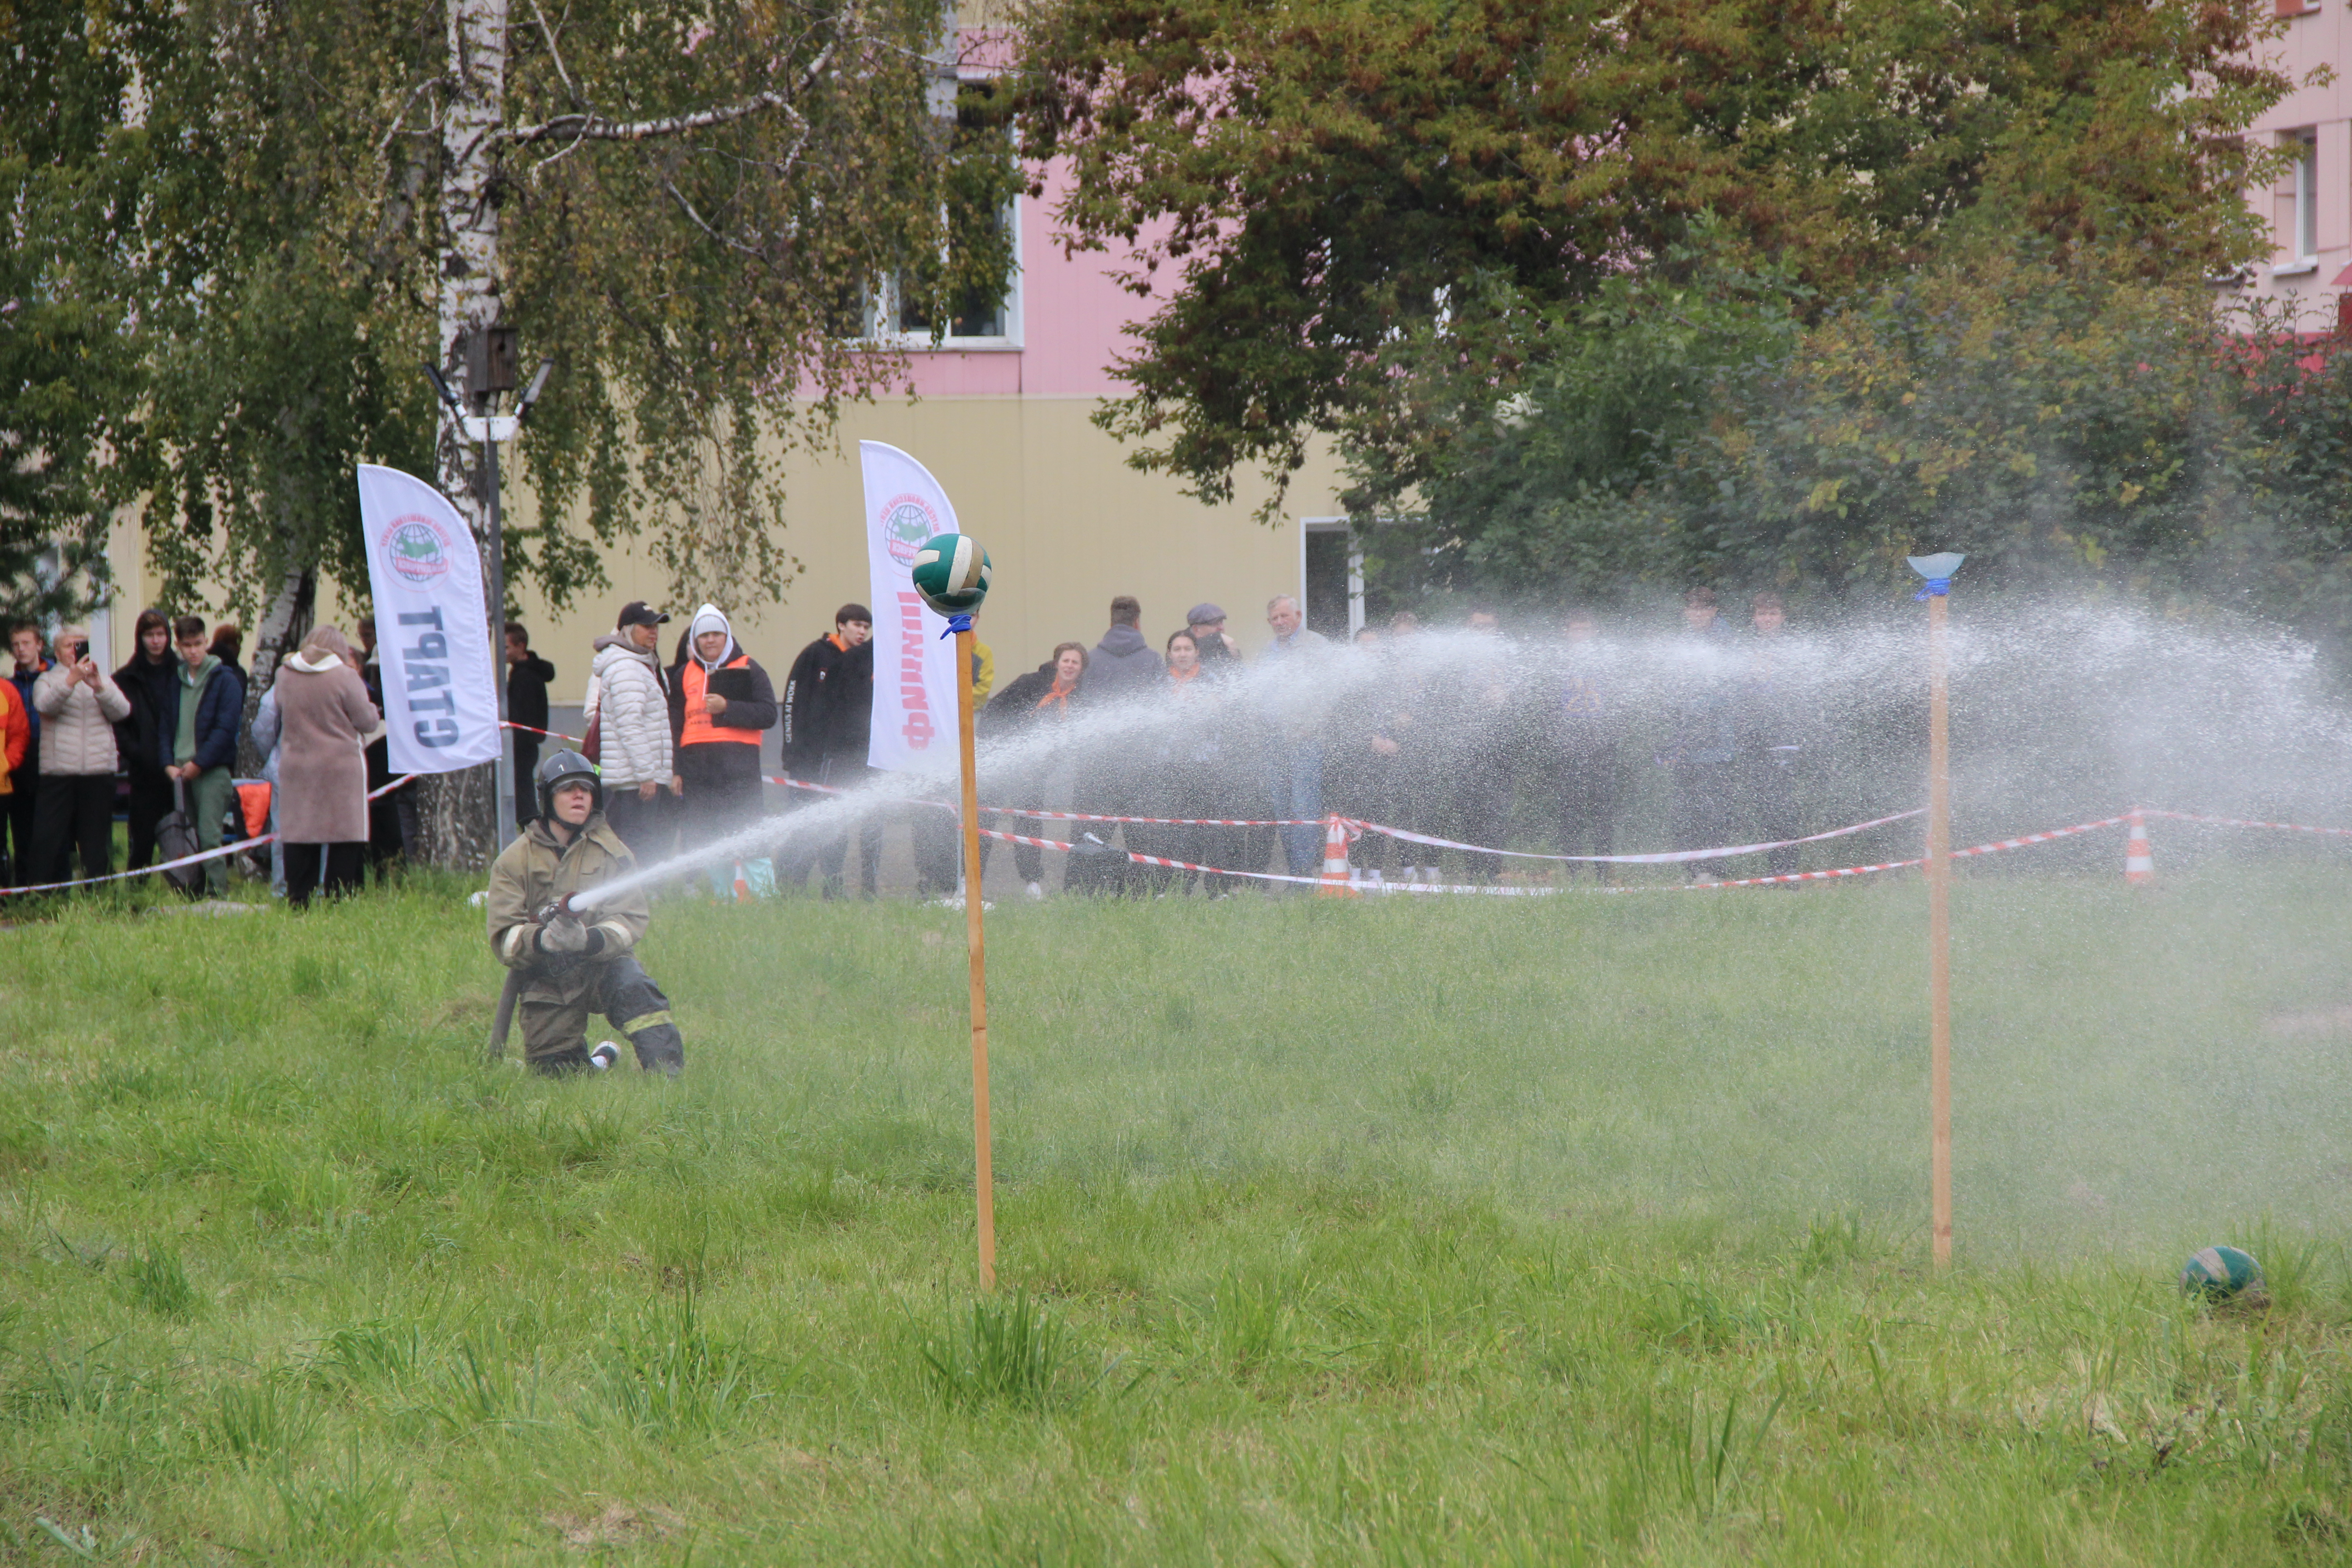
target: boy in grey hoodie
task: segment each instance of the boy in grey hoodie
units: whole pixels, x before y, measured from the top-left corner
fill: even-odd
[[[1093,708],[1165,693],[1167,678],[1163,656],[1139,634],[1140,603],[1133,596],[1118,595],[1110,602],[1110,626],[1085,666],[1087,701]],[[1075,791],[1076,809],[1110,815],[1134,815],[1142,796],[1142,771],[1148,764],[1149,748],[1130,742],[1118,742],[1095,748],[1096,754],[1082,762]],[[1073,858],[1065,879],[1066,891],[1119,892],[1126,887],[1129,863],[1123,856],[1093,855]],[[1099,841],[1108,844],[1117,825],[1095,824],[1090,829]]]
[[[1110,626],[1089,658],[1087,668],[1087,696],[1090,706],[1164,686],[1166,672],[1162,656],[1139,632],[1140,603],[1133,596],[1120,595],[1110,601]]]

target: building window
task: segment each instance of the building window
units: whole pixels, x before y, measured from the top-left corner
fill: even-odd
[[[2317,251],[2317,231],[2318,174],[2315,137],[2307,134],[2300,139],[2294,168],[2296,260],[2315,259]]]
[[[1365,626],[1363,555],[1354,540],[1346,518],[1307,518],[1302,520],[1300,574],[1302,616],[1307,627],[1337,642],[1349,639]]]
[[[1022,270],[1017,198],[1004,209],[1001,219],[1009,247],[1009,271],[998,289],[971,289],[953,303],[943,331],[934,337],[931,300],[913,291],[898,274],[887,277],[866,295],[867,335],[902,350],[998,350],[1020,348],[1022,342]]]
[[[2315,271],[2317,266],[2319,181],[2315,133],[2310,130],[2285,133],[2280,146],[2292,159],[2287,181],[2279,193],[2280,247],[2286,257],[2270,268],[2273,277],[2301,276]]]

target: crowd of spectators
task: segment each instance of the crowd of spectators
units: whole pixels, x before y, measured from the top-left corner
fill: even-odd
[[[1209,819],[1178,824],[1002,820],[1018,835],[1068,843],[1065,891],[1225,891],[1241,878],[1135,864],[1122,850],[1232,870],[1316,874],[1329,813],[1459,842],[1463,875],[1488,881],[1503,868],[1492,847],[1535,834],[1560,855],[1611,855],[1630,763],[1664,770],[1672,848],[1797,836],[1802,727],[1774,692],[1784,613],[1776,595],[1755,595],[1737,628],[1706,588],[1685,595],[1680,635],[1720,653],[1715,678],[1686,684],[1640,759],[1627,756],[1629,703],[1592,614],[1573,609],[1528,639],[1507,636],[1496,610],[1474,606],[1447,637],[1402,613],[1340,645],[1305,626],[1298,600],[1279,595],[1265,606],[1266,640],[1246,659],[1219,605],[1202,603],[1155,643],[1136,597],[1114,597],[1099,638],[1060,642],[1039,666],[998,684],[992,652],[978,641],[969,676],[980,715],[983,800],[1122,817]],[[117,805],[127,817],[129,870],[172,853],[274,832],[271,884],[296,907],[347,890],[417,840],[414,785],[391,789],[373,623],[318,627],[278,666],[247,727],[239,630],[146,610],[136,620],[132,657],[111,675],[96,666],[84,628],[12,627],[13,671],[0,686],[0,857],[15,888],[110,874]],[[872,613],[851,603],[793,660],[780,691],[715,605],[699,606],[662,659],[666,613],[632,600],[593,649],[583,713],[611,826],[646,862],[756,829],[767,806],[761,742],[774,728],[786,778],[818,789],[778,798],[786,815],[865,784],[876,668]],[[779,826],[774,854],[732,857],[708,868],[713,888],[845,889],[853,839],[861,891],[876,891],[887,830],[905,822],[919,892],[953,895],[961,868],[951,814],[894,795],[898,805]],[[536,815],[531,774],[548,731],[556,668],[512,622],[504,641],[520,826]],[[1438,849],[1384,837],[1356,853],[1374,876],[1437,880]],[[1047,868],[1038,846],[1013,844],[1015,872],[1030,897],[1044,897]],[[267,791],[248,798],[236,781],[241,738]],[[191,890],[225,891],[226,858],[205,862]]]
[[[1718,657],[1649,716],[1643,757],[1628,756],[1631,707],[1591,613],[1574,609],[1534,633],[1549,646],[1535,659],[1491,608],[1473,607],[1449,639],[1404,613],[1340,646],[1306,626],[1297,599],[1279,595],[1265,606],[1266,642],[1246,660],[1220,605],[1199,604],[1157,645],[1144,635],[1139,602],[1117,596],[1098,640],[1060,642],[1038,667],[996,686],[992,657],[981,643],[971,672],[983,740],[982,798],[1111,816],[1211,819],[1185,824],[1070,822],[1067,832],[1021,816],[999,823],[1020,836],[1069,844],[1065,891],[1227,890],[1240,878],[1138,865],[1123,850],[1243,873],[1272,868],[1302,878],[1320,869],[1327,812],[1486,847],[1535,835],[1562,855],[1611,855],[1629,764],[1659,768],[1670,793],[1673,847],[1696,848],[1797,836],[1804,722],[1776,689],[1784,612],[1777,595],[1757,594],[1736,629],[1708,588],[1686,594],[1679,635]],[[788,777],[836,791],[865,783],[874,677],[871,612],[852,603],[796,658],[775,709]],[[826,897],[845,891],[848,846],[856,840],[861,888],[871,896],[889,825],[907,823],[919,892],[950,894],[958,881],[953,825],[948,813],[916,805],[840,816],[829,830],[782,834],[781,881],[797,888],[815,875]],[[1377,876],[1436,881],[1441,854],[1406,839],[1379,839],[1358,851]],[[676,796],[678,845],[688,847],[745,826],[742,814],[697,806],[691,784]],[[1015,842],[1015,871],[1030,897],[1045,897],[1044,851]],[[1484,882],[1501,875],[1500,855],[1461,851],[1463,874]],[[1793,868],[1793,848],[1771,853],[1774,871]]]
[[[88,630],[69,624],[46,637],[39,625],[21,621],[9,629],[10,670],[0,689],[0,883],[17,889],[110,877],[277,834],[277,845],[249,851],[293,905],[357,888],[372,851],[379,863],[399,855],[415,836],[414,795],[371,804],[369,790],[389,782],[372,626],[362,620],[359,650],[333,626],[317,627],[281,662],[247,721],[248,678],[240,627],[146,609],[135,618],[131,658],[110,674],[93,660]],[[188,865],[175,880],[190,893],[219,897],[228,890],[232,853]],[[125,864],[115,865],[114,821],[127,824]]]

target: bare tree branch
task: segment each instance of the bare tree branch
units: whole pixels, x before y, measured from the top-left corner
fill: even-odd
[[[495,137],[499,142],[523,144],[562,137],[610,142],[632,142],[666,137],[730,123],[772,109],[790,110],[793,100],[810,88],[830,65],[837,45],[830,41],[812,60],[791,89],[761,92],[740,102],[655,120],[616,122],[593,111],[554,117],[536,124],[504,129]]]
[[[427,78],[416,84],[404,100],[399,109],[391,119],[374,149],[375,159],[380,163],[383,160],[394,139],[400,133],[403,121],[418,97],[445,79],[441,75],[435,75]]]
[[[562,59],[555,29],[550,25],[539,0],[531,0],[531,7],[548,47],[551,62],[570,100],[577,105],[585,101],[578,90]]]
[[[720,232],[706,221],[691,203],[667,177],[661,180],[662,186],[691,221],[713,240],[742,254],[764,262],[769,259],[761,251]]]

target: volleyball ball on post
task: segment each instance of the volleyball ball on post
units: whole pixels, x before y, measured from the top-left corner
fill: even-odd
[[[915,553],[911,565],[912,585],[927,605],[942,616],[969,614],[980,607],[989,589],[992,568],[989,556],[974,538],[958,533],[943,533],[929,539]]]
[[[2201,1249],[2192,1256],[2181,1272],[2180,1282],[2184,1293],[2218,1300],[2259,1293],[2263,1280],[2259,1264],[2251,1254],[2231,1246],[2212,1246]]]

